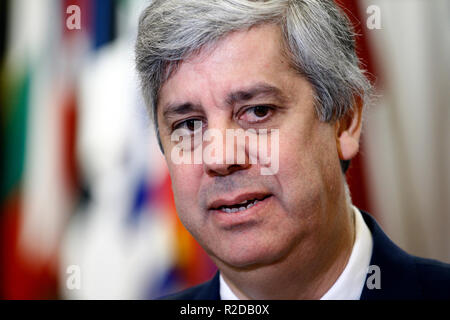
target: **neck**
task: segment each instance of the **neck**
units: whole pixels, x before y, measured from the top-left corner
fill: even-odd
[[[336,212],[331,213],[336,218],[327,225],[326,229],[299,243],[287,256],[273,264],[244,269],[237,269],[224,265],[219,268],[224,279],[231,289],[239,299],[319,299],[328,291],[338,278],[345,268],[351,253],[355,236],[353,210],[349,202],[344,200],[342,207],[335,208]]]

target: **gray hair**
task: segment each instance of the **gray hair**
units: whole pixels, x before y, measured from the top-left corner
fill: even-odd
[[[371,86],[359,64],[355,49],[355,35],[351,24],[347,17],[332,0],[154,0],[143,12],[140,18],[135,51],[136,66],[140,77],[144,97],[157,131],[158,141],[162,150],[159,134],[156,112],[159,91],[164,82],[169,78],[180,62],[208,45],[212,45],[232,31],[245,30],[254,26],[266,23],[273,23],[279,25],[282,31],[286,52],[294,69],[312,84],[315,94],[315,108],[320,121],[329,122],[339,119],[352,109],[356,99],[367,102]]]

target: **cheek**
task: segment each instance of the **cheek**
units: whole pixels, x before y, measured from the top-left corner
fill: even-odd
[[[201,165],[179,164],[175,164],[168,162],[168,167],[171,180],[173,193],[178,216],[185,226],[189,229],[188,225],[200,223],[201,221],[201,209],[199,205],[199,193],[203,169]]]
[[[179,209],[181,212],[182,207],[188,207],[187,201],[191,207],[193,202],[195,202],[197,198],[196,194],[200,183],[200,179],[197,173],[198,166],[190,165],[170,164],[170,162],[168,166],[172,184],[172,188],[174,195],[174,197],[177,202],[177,209],[178,209],[178,205],[182,206]]]
[[[299,184],[303,184],[309,177],[312,173],[313,166],[314,166],[312,145],[305,136],[305,135],[300,132],[296,134],[292,129],[288,132],[283,132],[280,136],[279,158],[280,166],[280,182],[288,191],[297,188]]]
[[[302,209],[305,214],[309,211],[313,210],[322,199],[329,183],[333,184],[330,173],[335,171],[334,160],[334,147],[332,133],[327,126],[311,128],[314,132],[301,132],[297,129],[298,134],[286,133],[280,137],[280,167],[278,176],[278,180],[282,188],[282,195],[285,199],[285,203],[289,203],[292,210],[297,207]]]

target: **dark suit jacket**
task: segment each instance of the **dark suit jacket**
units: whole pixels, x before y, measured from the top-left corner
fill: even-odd
[[[371,232],[373,239],[373,250],[370,265],[376,265],[380,267],[381,281],[381,289],[370,289],[365,285],[361,296],[361,300],[387,299],[450,299],[450,265],[434,260],[421,258],[410,255],[401,249],[392,242],[382,230],[374,218],[365,212],[361,211],[364,219]],[[220,300],[219,272],[217,272],[213,278],[209,281],[197,286],[166,297],[163,299],[188,300]]]

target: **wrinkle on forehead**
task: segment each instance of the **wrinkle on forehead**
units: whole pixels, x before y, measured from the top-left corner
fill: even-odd
[[[232,32],[219,41],[204,48],[180,63],[176,70],[164,84],[160,90],[159,105],[171,103],[162,100],[161,96],[169,96],[174,92],[173,85],[184,90],[174,90],[178,92],[189,93],[189,81],[176,85],[177,79],[180,72],[189,74],[192,81],[204,81],[210,87],[218,88],[224,94],[234,89],[232,85],[243,86],[247,83],[265,80],[270,83],[271,78],[293,71],[284,51],[281,29],[278,25],[270,24],[264,24],[242,31]],[[224,77],[230,79],[234,74],[237,78],[232,81],[223,81]],[[200,101],[191,101],[196,104]],[[246,78],[241,78],[244,73]],[[202,95],[207,95],[203,90]],[[171,87],[170,91],[165,88]],[[242,47],[242,43],[247,44]],[[242,63],[247,61],[251,63]]]

